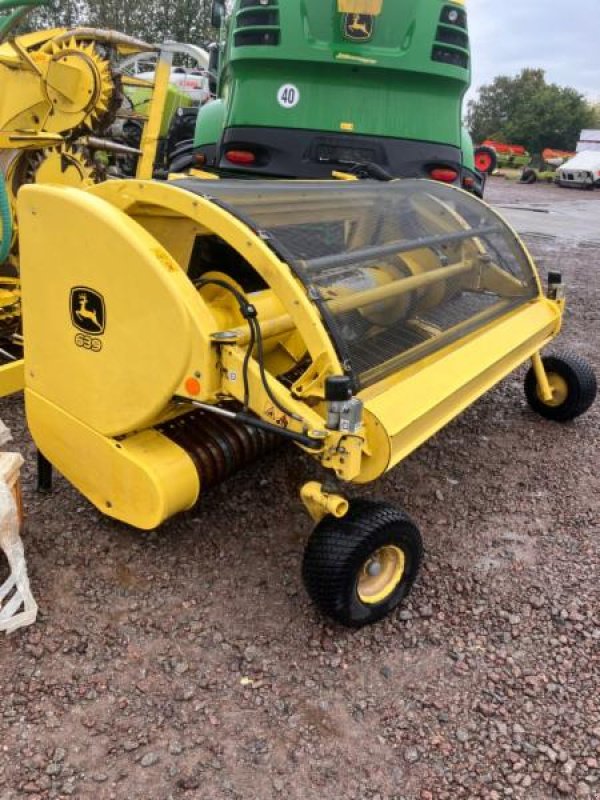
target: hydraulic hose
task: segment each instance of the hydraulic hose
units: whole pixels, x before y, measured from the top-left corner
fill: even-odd
[[[12,218],[12,211],[4,176],[0,171],[0,219],[1,223],[0,256],[0,265],[4,263],[8,256],[10,251],[13,231]]]

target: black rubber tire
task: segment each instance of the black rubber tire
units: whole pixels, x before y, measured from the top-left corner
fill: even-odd
[[[476,167],[482,172],[491,175],[496,169],[498,165],[498,159],[496,151],[490,147],[481,145],[483,146],[476,147],[474,153]],[[484,155],[489,158],[489,164],[484,170],[478,165],[477,160],[478,154]]]
[[[169,158],[169,172],[176,173],[180,172],[183,173],[194,166],[194,154],[192,144],[187,148],[178,148],[174,155]]]
[[[537,179],[537,175],[534,169],[528,167],[523,169],[520,180],[520,183],[528,184],[532,184],[536,183]]]
[[[537,391],[537,381],[533,367],[528,371],[525,381],[525,392],[527,400],[532,409],[546,419],[561,422],[568,422],[585,413],[593,404],[597,394],[597,382],[595,374],[590,364],[584,359],[577,355],[570,353],[562,353],[543,357],[543,363],[547,373],[555,373],[561,376],[566,382],[568,386],[568,392],[566,400],[560,405],[552,406],[545,404],[540,398]]]
[[[309,596],[322,613],[345,626],[357,628],[379,621],[396,608],[409,592],[417,576],[423,557],[423,546],[420,532],[408,515],[389,504],[365,500],[352,501],[348,514],[340,520],[329,515],[317,524],[306,547],[303,563],[303,580]],[[357,591],[357,584],[360,571],[370,556],[385,545],[394,545],[403,551],[406,560],[404,574],[397,587],[385,600],[373,605],[362,603]]]

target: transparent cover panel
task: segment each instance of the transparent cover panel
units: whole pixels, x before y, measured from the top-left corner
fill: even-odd
[[[324,183],[184,180],[175,184],[222,204],[260,233],[303,282],[322,315],[346,369],[360,389],[373,384],[407,364],[453,342],[536,297],[538,290],[532,266],[514,234],[494,211],[470,195],[432,181],[404,180],[387,183],[357,182]]]

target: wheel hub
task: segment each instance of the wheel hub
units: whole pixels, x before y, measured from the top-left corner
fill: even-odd
[[[492,165],[492,160],[490,155],[486,153],[482,154],[478,154],[475,159],[476,166],[479,171],[484,172],[488,172]]]
[[[567,400],[569,393],[569,387],[567,382],[563,377],[556,373],[551,373],[549,372],[547,376],[549,385],[552,391],[552,400],[546,400],[542,397],[538,386],[537,394],[540,401],[549,406],[556,407],[563,405]]]
[[[359,600],[368,605],[374,605],[387,599],[395,590],[401,581],[405,570],[405,555],[401,549],[392,545],[387,545],[376,551],[364,564],[359,575],[357,589]]]
[[[367,574],[371,577],[377,577],[381,574],[382,570],[382,564],[378,561],[372,561],[367,568]]]

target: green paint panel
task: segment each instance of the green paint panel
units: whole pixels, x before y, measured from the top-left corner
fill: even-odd
[[[263,126],[343,132],[351,129],[354,133],[415,139],[461,145],[461,120],[458,111],[460,100],[448,93],[445,81],[435,76],[412,75],[410,81],[391,81],[385,71],[344,65],[285,62],[281,64],[246,62],[240,70],[237,65],[232,65],[227,86],[228,109],[226,127],[241,126]],[[285,108],[278,100],[279,90],[286,84],[292,84],[299,93],[299,99],[293,108]],[[425,93],[428,102],[422,102]]]
[[[225,128],[270,127],[388,137],[463,146],[462,101],[470,82],[469,50],[466,14],[463,4],[440,0],[384,0],[381,15],[372,18],[338,13],[337,0],[267,0],[267,5],[247,0],[236,0],[223,30],[219,94],[225,105]],[[202,132],[203,113],[199,115],[196,144],[208,142],[208,131]],[[283,94],[288,84],[295,92]]]

